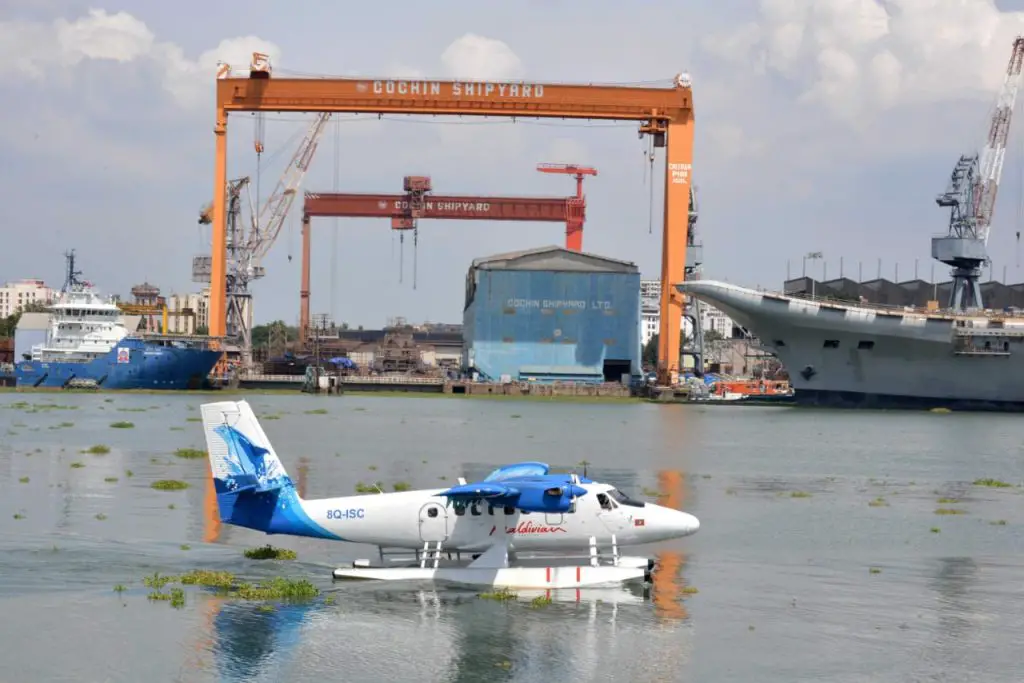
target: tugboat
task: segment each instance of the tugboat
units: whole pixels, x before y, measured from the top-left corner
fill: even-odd
[[[66,279],[55,303],[50,308],[46,342],[32,346],[30,352],[15,360],[16,387],[25,387],[182,390],[202,388],[223,353],[210,347],[210,338],[161,334],[137,334],[124,326],[124,314],[113,299],[101,297],[92,284],[79,279],[81,272],[75,270],[74,250],[65,254],[67,263]]]

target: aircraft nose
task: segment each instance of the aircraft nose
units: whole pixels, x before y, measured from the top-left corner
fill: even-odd
[[[696,533],[699,529],[700,523],[697,517],[688,513],[680,511],[675,511],[675,527],[681,535],[686,536]]]

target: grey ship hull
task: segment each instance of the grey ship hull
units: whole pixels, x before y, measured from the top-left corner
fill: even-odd
[[[677,286],[679,290],[721,309],[773,351],[789,372],[796,404],[868,408],[926,408],[943,407],[948,409],[1024,412],[1024,319],[941,315],[834,304],[752,290],[716,281],[691,281]]]

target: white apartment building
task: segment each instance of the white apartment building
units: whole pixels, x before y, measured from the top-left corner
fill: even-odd
[[[209,290],[205,289],[198,293],[172,294],[165,299],[168,311],[168,332],[172,334],[195,334],[198,328],[208,328],[209,316]]]
[[[51,302],[55,299],[57,292],[45,285],[44,280],[32,279],[26,279],[7,283],[0,289],[0,318],[4,318],[15,314],[27,304],[34,303],[46,304]]]
[[[645,346],[654,335],[658,333],[660,324],[660,280],[641,280],[641,343]],[[732,334],[733,322],[727,315],[706,303],[701,304],[701,326],[704,331],[714,330],[724,338],[730,338]],[[692,326],[689,320],[684,316],[681,321],[681,329],[684,336],[692,335]]]

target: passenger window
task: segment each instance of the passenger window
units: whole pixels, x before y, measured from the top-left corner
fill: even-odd
[[[511,515],[515,514],[515,507],[513,506],[505,506],[504,509],[504,513],[507,515]]]
[[[839,340],[826,340],[822,343],[824,348],[839,348]]]
[[[438,515],[438,509],[435,507],[433,507],[428,509],[428,516],[432,518],[436,518]]]
[[[574,499],[570,501],[570,505],[568,511],[569,514],[572,514],[576,512],[576,500]]]
[[[464,516],[466,511],[466,507],[464,503],[455,503],[453,506],[455,510],[456,516]]]
[[[481,516],[481,511],[479,507],[478,503],[475,502],[471,504],[470,511],[472,516]]]

